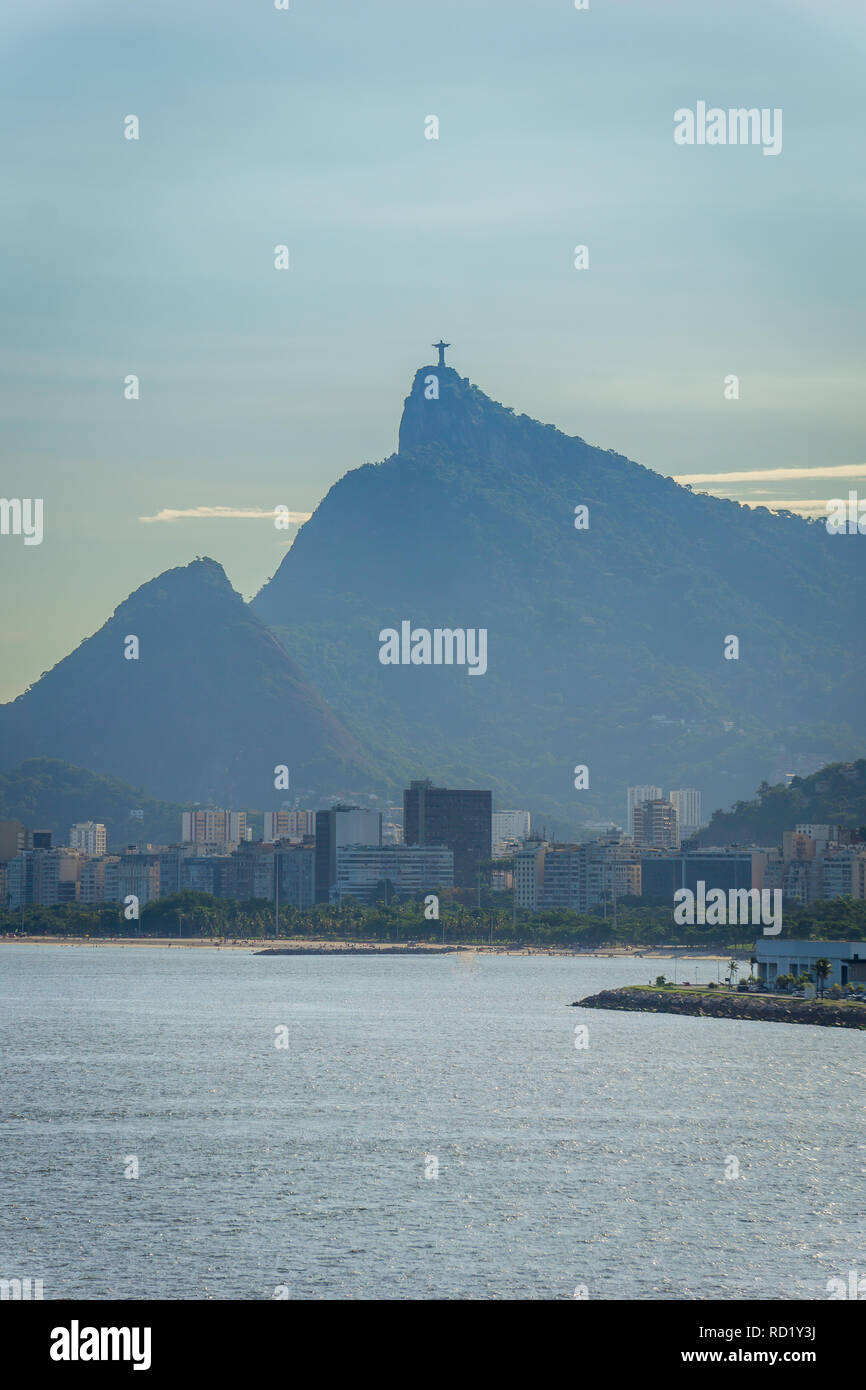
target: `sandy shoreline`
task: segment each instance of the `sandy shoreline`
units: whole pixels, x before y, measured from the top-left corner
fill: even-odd
[[[293,954],[336,954],[353,956],[375,954],[454,954],[455,950],[466,953],[517,956],[560,956],[578,959],[639,959],[655,961],[672,959],[725,962],[731,958],[731,952],[721,954],[700,948],[678,947],[625,947],[600,950],[573,949],[566,947],[527,946],[510,948],[499,945],[445,943],[445,951],[440,943],[415,942],[410,949],[405,943],[375,942],[349,942],[301,937],[243,939],[193,938],[65,937],[38,935],[0,935],[0,946],[16,944],[173,949],[178,950],[203,949],[261,951],[283,950]]]

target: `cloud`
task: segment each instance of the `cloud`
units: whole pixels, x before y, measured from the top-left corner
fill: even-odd
[[[771,510],[787,510],[809,516],[826,514],[827,508],[827,502],[823,500],[819,501],[808,499],[776,499],[763,501],[759,504],[753,504],[764,506]],[[744,505],[754,505],[750,502],[744,502]]]
[[[674,481],[680,484],[715,483],[719,484],[767,480],[837,478],[866,477],[866,464],[797,468],[780,468],[722,473],[679,475],[674,475]]]
[[[275,516],[275,508],[267,509],[252,507],[247,508],[226,506],[201,506],[193,508],[181,509],[164,508],[152,516],[140,516],[138,520],[145,523],[208,519],[268,519],[273,521]],[[288,511],[288,521],[299,524],[308,520],[313,516],[311,512]]]

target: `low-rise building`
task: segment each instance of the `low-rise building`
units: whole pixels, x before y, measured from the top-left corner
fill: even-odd
[[[862,983],[866,989],[866,943],[853,941],[820,941],[759,937],[755,949],[757,978],[762,983],[772,988],[779,976],[791,975],[796,978],[807,973],[816,984],[815,963],[820,958],[827,959],[832,969],[824,982],[827,989],[834,984]]]
[[[675,892],[684,887],[696,893],[698,881],[703,881],[708,892],[712,889],[720,889],[727,893],[731,889],[764,888],[769,851],[761,849],[730,846],[675,853],[642,852],[640,858],[642,896],[649,901],[672,904]]]

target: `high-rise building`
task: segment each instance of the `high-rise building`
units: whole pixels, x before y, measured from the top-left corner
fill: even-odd
[[[337,887],[337,851],[339,847],[352,845],[380,847],[382,843],[382,813],[341,804],[337,804],[329,810],[316,811],[315,880],[315,901],[328,903],[331,899],[332,891]]]
[[[551,908],[563,908],[580,911],[580,847],[575,844],[558,843],[547,848],[544,853],[542,882],[538,896],[537,905],[540,910]]]
[[[825,899],[847,897],[862,900],[866,897],[866,846],[838,846],[829,849],[821,858],[821,896]]]
[[[16,820],[0,820],[0,863],[9,862],[27,848],[27,833],[23,824]]]
[[[109,863],[116,864],[119,860],[118,856],[109,857],[89,857],[83,860],[81,864],[79,890],[79,899],[82,903],[90,905],[105,902],[105,876],[106,868]]]
[[[531,911],[537,911],[543,895],[547,843],[540,840],[529,840],[515,855],[513,861],[513,889],[516,906]]]
[[[105,902],[122,902],[129,896],[137,896],[140,906],[159,898],[159,854],[130,852],[106,860],[104,880]]]
[[[633,809],[634,842],[637,847],[643,849],[653,848],[674,850],[680,848],[680,836],[676,809],[670,800],[663,798],[640,801]]]
[[[531,815],[529,811],[507,810],[492,813],[492,821],[491,836],[494,849],[498,845],[509,842],[519,842],[527,840],[531,832]]]
[[[188,886],[184,881],[184,865],[186,860],[194,854],[197,847],[189,843],[158,847],[159,865],[159,886],[160,898],[167,898],[181,891]]]
[[[866,895],[866,845],[852,842],[853,832],[839,826],[824,824],[797,824],[795,831],[784,831],[781,858],[773,851],[763,851],[768,856],[766,887],[781,889],[783,897],[807,906],[819,900],[845,896],[863,899]]]
[[[404,791],[404,841],[407,845],[436,846],[452,849],[454,857],[454,884],[462,888],[475,888],[480,863],[491,858],[492,795],[490,791],[448,789],[436,787],[428,780],[411,781],[409,789]]]
[[[663,796],[662,788],[648,785],[644,786],[629,787],[627,795],[627,832],[630,836],[634,836],[634,810],[635,806],[646,800],[656,800]]]
[[[8,904],[10,908],[31,904],[53,906],[79,900],[79,881],[82,857],[78,851],[58,848],[25,850],[7,865],[7,882]]]
[[[89,821],[71,825],[69,844],[71,848],[78,849],[89,855],[103,856],[106,852],[107,841],[105,824]]]
[[[295,810],[282,810],[274,812],[264,812],[263,842],[273,842],[283,838],[302,840],[306,835],[315,835],[315,811]]]
[[[274,900],[275,848],[274,843],[242,842],[235,853],[230,855],[220,872],[217,891],[219,895],[237,901],[245,901],[253,899]]]
[[[182,842],[187,843],[213,843],[218,844],[239,843],[247,838],[246,813],[217,809],[200,809],[182,813]]]
[[[530,841],[514,858],[517,905],[539,911],[557,908],[583,912],[600,905],[612,906],[620,898],[641,896],[641,860],[632,840],[618,829],[597,838],[580,845],[572,844],[540,845],[540,858],[535,859],[539,843]]]
[[[815,824],[801,823],[796,825],[795,834],[806,836],[816,843],[816,853],[823,854],[828,844],[841,842],[850,839],[849,834],[843,831],[840,826],[827,824]]]
[[[307,908],[315,903],[315,852],[313,848],[298,846],[290,848],[281,848],[276,851],[275,856],[279,878],[279,904],[284,907]]]
[[[231,882],[231,856],[208,853],[201,855],[192,854],[184,858],[181,869],[182,889],[208,893],[213,896],[231,896],[224,890],[228,881],[230,886],[234,886]]]
[[[594,906],[612,904],[615,899],[641,895],[641,869],[640,856],[632,839],[621,831],[613,830],[606,834],[581,846],[579,854],[580,888],[578,911],[586,911]]]
[[[453,852],[448,849],[429,846],[425,847],[391,844],[378,847],[346,846],[337,848],[337,885],[334,895],[340,901],[349,896],[367,904],[383,900],[388,903],[397,898],[417,898],[453,886]]]
[[[693,789],[672,790],[669,794],[669,799],[677,811],[680,838],[684,839],[695,834],[701,825],[701,795],[700,791]]]

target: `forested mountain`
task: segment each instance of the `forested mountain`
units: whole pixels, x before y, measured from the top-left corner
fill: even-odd
[[[798,823],[840,825],[853,831],[866,826],[866,760],[860,759],[852,763],[837,763],[827,766],[804,778],[794,777],[790,786],[762,784],[753,800],[739,800],[729,812],[716,811],[707,827],[700,833],[699,843],[705,845],[746,844],[781,845],[783,831],[794,829]]]
[[[611,451],[599,449],[504,407],[449,368],[421,367],[404,406],[397,455],[353,470],[333,486],[251,606],[279,635],[325,698],[345,717],[384,768],[455,785],[490,785],[501,799],[574,824],[607,816],[623,820],[627,785],[648,782],[701,788],[705,806],[725,804],[754,787],[755,771],[772,778],[866,751],[865,653],[851,637],[861,626],[866,554],[860,537],[829,536],[824,526],[698,494]],[[414,628],[486,628],[489,670],[471,678],[465,666],[381,665],[379,633],[407,619]],[[573,789],[575,765],[589,765],[589,790]],[[739,639],[739,660],[724,659],[727,637]]]
[[[274,809],[287,795],[274,789],[274,767],[288,766],[291,786],[310,786],[331,792],[367,784],[373,774],[353,737],[308,683],[292,658],[231,587],[220,564],[204,558],[160,575],[134,592],[102,627],[19,698],[0,708],[0,771],[34,755],[58,758],[145,788],[153,797]],[[131,637],[138,640],[138,658],[127,660]]]
[[[20,820],[28,829],[52,830],[55,844],[68,844],[70,826],[75,823],[92,820],[106,825],[109,851],[116,852],[130,843],[172,843],[180,840],[183,805],[155,800],[142,791],[116,778],[101,776],[57,759],[37,758],[27,760],[11,771],[0,774],[0,819]]]

